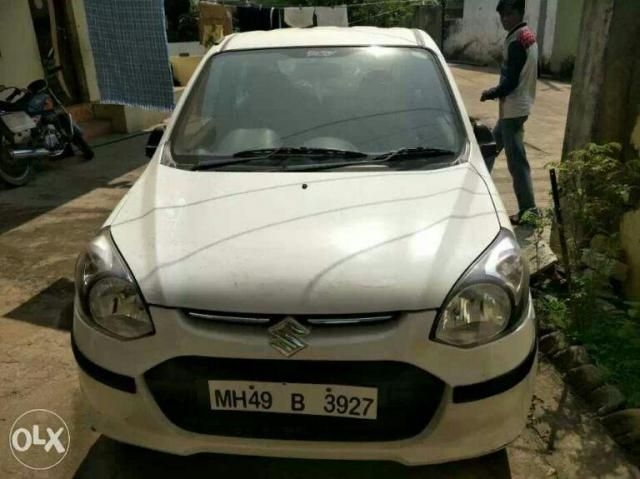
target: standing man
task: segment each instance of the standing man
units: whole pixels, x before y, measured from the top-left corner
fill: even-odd
[[[526,154],[524,142],[524,124],[528,118],[535,99],[538,67],[538,48],[535,34],[524,21],[525,0],[500,0],[497,7],[503,27],[508,32],[504,47],[504,62],[502,66],[499,85],[482,93],[481,101],[499,99],[499,119],[494,130],[498,151],[505,150],[508,168],[513,180],[513,186],[517,199],[519,210],[517,214],[510,217],[512,224],[521,224],[523,215],[528,211],[537,212],[530,169]],[[491,172],[495,158],[487,162],[487,167]]]

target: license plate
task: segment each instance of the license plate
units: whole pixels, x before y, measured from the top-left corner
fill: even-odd
[[[284,383],[245,381],[222,381],[212,380],[208,382],[210,395],[211,410],[229,410],[253,412],[262,412],[327,416],[375,420],[377,416],[377,400],[378,392],[376,388],[338,385],[328,385],[293,383]]]

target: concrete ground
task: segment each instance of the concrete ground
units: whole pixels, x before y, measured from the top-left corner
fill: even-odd
[[[97,148],[97,157],[92,163],[81,163],[74,159],[48,164],[29,186],[14,190],[0,190],[0,477],[74,478],[147,478],[205,475],[265,478],[358,478],[362,477],[395,478],[411,477],[452,478],[640,478],[640,472],[629,463],[600,426],[566,387],[554,369],[545,362],[541,363],[529,424],[519,439],[504,451],[475,460],[430,467],[408,468],[392,463],[285,460],[208,455],[182,458],[122,445],[92,432],[87,426],[85,409],[78,386],[76,368],[69,345],[69,332],[73,291],[73,268],[76,255],[96,231],[147,163],[143,155],[144,136]],[[66,419],[71,431],[71,450],[62,463],[47,472],[35,472],[22,467],[11,455],[6,438],[13,422],[21,413],[34,408],[48,408]],[[541,80],[537,108],[528,124],[527,137],[540,203],[547,201],[547,175],[543,164],[559,159],[570,86]],[[495,82],[495,72],[456,66],[454,72],[471,114],[491,119],[495,116],[496,103],[479,104],[480,91]],[[504,161],[499,160],[495,179],[509,209],[515,209]]]

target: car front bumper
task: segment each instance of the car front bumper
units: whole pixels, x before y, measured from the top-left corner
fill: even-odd
[[[120,441],[180,455],[208,452],[298,458],[368,460],[388,460],[410,465],[438,463],[475,457],[500,449],[517,437],[525,426],[535,380],[537,351],[535,321],[532,308],[517,329],[498,341],[471,349],[462,349],[432,342],[428,338],[436,314],[432,311],[406,314],[386,324],[316,328],[308,338],[309,347],[290,358],[285,358],[269,346],[266,331],[263,327],[194,322],[175,310],[151,307],[156,335],[132,341],[119,341],[94,330],[75,314],[72,342],[80,370],[81,388],[88,403],[91,423],[101,433]],[[335,365],[333,379],[341,374],[340,370],[356,369],[357,364],[373,373],[389,365],[418,370],[431,380],[424,388],[433,387],[433,411],[425,416],[425,425],[407,435],[401,431],[389,440],[374,431],[371,437],[362,437],[362,430],[354,429],[358,434],[341,438],[340,428],[324,432],[331,440],[311,440],[281,439],[276,436],[240,437],[206,432],[207,414],[195,402],[196,393],[188,392],[177,404],[183,413],[175,417],[176,409],[164,404],[151,371],[162,371],[162,365],[189,359],[212,363],[206,370],[215,376],[218,372],[216,365],[231,365],[248,360],[278,365],[283,372],[296,370],[302,379],[309,366]],[[160,379],[180,390],[179,377],[171,367],[169,376]],[[304,418],[281,418],[291,432]],[[254,372],[253,380],[260,381],[259,372]],[[252,424],[258,422],[257,416],[250,416]],[[289,415],[269,414],[269,418]],[[308,382],[319,382],[317,376]]]

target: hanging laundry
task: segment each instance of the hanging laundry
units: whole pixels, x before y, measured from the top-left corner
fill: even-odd
[[[168,53],[163,0],[152,0],[143,2],[91,0],[84,0],[89,35],[94,61],[101,102],[137,106],[152,109],[169,110],[173,108],[173,89],[171,73],[168,63]]]
[[[314,7],[289,7],[284,9],[284,17],[285,23],[291,27],[298,28],[306,28],[314,25]]]
[[[198,4],[200,16],[200,29],[201,43],[204,45],[216,44],[220,42],[224,36],[231,34],[233,30],[232,23],[232,16],[230,11],[224,5],[208,2],[201,2]]]
[[[348,11],[346,6],[336,6],[332,7],[315,7],[315,13],[317,17],[317,26],[328,26],[347,27],[349,26],[348,19]]]
[[[276,7],[272,7],[270,16],[271,20],[271,29],[277,29],[286,28],[287,26],[284,21],[284,9]]]
[[[278,28],[280,9],[276,8],[257,6],[238,6],[237,9],[238,27],[241,32],[247,31],[264,30],[269,30]]]

